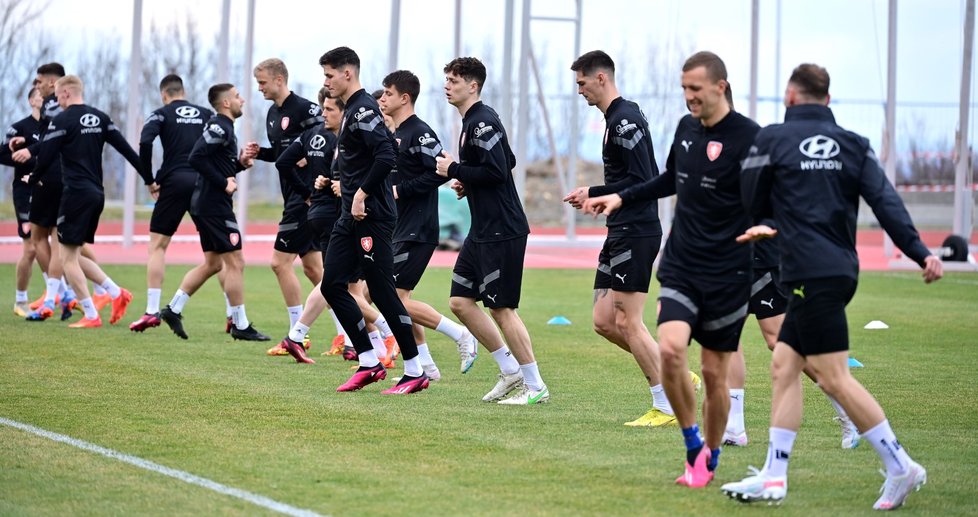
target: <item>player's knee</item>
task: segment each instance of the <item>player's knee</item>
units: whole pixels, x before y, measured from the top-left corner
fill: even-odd
[[[661,340],[659,344],[660,346],[660,355],[663,365],[677,365],[681,363],[683,358],[683,355],[678,347],[672,342],[668,340]]]
[[[460,297],[450,297],[449,304],[450,309],[456,316],[460,316],[472,308],[475,304],[471,299]]]
[[[726,387],[727,369],[715,363],[703,363],[701,370],[702,377],[706,386],[715,387]]]

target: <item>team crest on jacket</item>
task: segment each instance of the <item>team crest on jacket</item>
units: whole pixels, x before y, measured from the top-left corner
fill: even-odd
[[[229,240],[232,246],[237,246],[240,240],[240,236],[239,233],[230,233],[229,236]]]
[[[288,128],[290,122],[290,118],[286,116],[281,119],[281,129],[284,130]]]
[[[710,141],[707,146],[706,151],[707,156],[710,161],[715,161],[720,155],[722,150],[723,144],[720,142],[714,141]]]
[[[372,237],[367,236],[369,237],[361,237],[360,242],[361,246],[365,252],[370,252],[372,249]]]

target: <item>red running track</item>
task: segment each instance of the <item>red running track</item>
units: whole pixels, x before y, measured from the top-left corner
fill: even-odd
[[[577,241],[569,242],[564,238],[564,228],[534,228],[528,244],[525,262],[526,268],[568,268],[591,269],[595,267],[602,240],[605,233],[604,228],[579,228]],[[147,242],[138,242],[127,248],[116,242],[100,242],[101,236],[121,236],[121,221],[101,222],[94,250],[101,264],[144,264],[148,255]],[[883,270],[912,268],[912,263],[895,264],[884,255],[882,230],[860,230],[857,234],[857,249],[863,270]],[[278,225],[272,223],[250,223],[247,228],[249,234],[259,240],[246,240],[243,249],[247,265],[268,265],[271,259],[273,240]],[[202,258],[193,223],[185,220],[168,249],[166,261],[170,264],[198,264]],[[0,263],[15,263],[22,252],[19,244],[2,244],[0,248]],[[450,267],[454,265],[457,252],[436,251],[431,263],[431,267]],[[948,234],[946,231],[926,231],[921,234],[926,245],[932,248],[940,246]],[[3,220],[0,224],[0,236],[16,236],[16,222]],[[148,222],[136,223],[135,234],[144,238],[148,235]],[[971,242],[978,242],[978,231],[972,237]]]

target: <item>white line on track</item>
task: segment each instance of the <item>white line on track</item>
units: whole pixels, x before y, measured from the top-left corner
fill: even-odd
[[[301,517],[323,517],[314,511],[294,507],[251,492],[227,486],[217,482],[133,456],[64,435],[48,431],[31,425],[0,417],[0,424],[18,429],[54,441],[59,442],[129,464],[150,471],[174,478],[187,483],[205,488],[221,494],[241,499],[258,506],[287,515]]]

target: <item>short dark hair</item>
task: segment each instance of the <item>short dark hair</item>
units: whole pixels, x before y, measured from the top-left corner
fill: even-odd
[[[389,74],[384,78],[382,83],[385,88],[394,87],[400,94],[408,94],[412,105],[415,104],[420,94],[421,87],[419,78],[412,72],[405,70],[399,70]]]
[[[482,62],[478,59],[473,57],[458,57],[447,63],[442,71],[447,74],[450,73],[462,78],[466,81],[475,81],[477,84],[477,89],[480,94],[486,80],[487,75],[486,68]]]
[[[59,77],[64,77],[66,74],[64,67],[60,63],[54,62],[50,62],[42,65],[37,68],[36,73],[39,75],[53,75]]]
[[[327,66],[337,69],[349,65],[355,67],[358,71],[360,67],[360,60],[356,52],[348,47],[343,46],[335,48],[323,54],[319,59],[320,66]]]
[[[384,90],[382,89],[377,89],[372,92],[371,91],[371,95],[375,100],[379,100],[383,95]]]
[[[222,96],[233,88],[234,88],[234,85],[229,83],[219,83],[210,87],[208,91],[208,101],[216,110],[217,108]]]
[[[27,95],[27,99],[30,100],[30,99],[34,94],[34,93],[38,91],[38,90],[37,86],[32,86],[29,90]]]
[[[794,69],[789,79],[789,83],[794,85],[802,94],[817,100],[823,100],[829,96],[830,77],[826,69],[818,65],[810,63],[803,63]]]
[[[184,85],[181,77],[175,74],[167,74],[161,81],[159,87],[160,91],[165,93],[170,96],[178,95],[184,93]]]
[[[713,53],[708,51],[701,51],[694,54],[687,59],[683,66],[682,71],[687,72],[701,66],[705,68],[709,79],[714,82],[722,80],[727,81],[727,71],[724,63],[720,57]]]
[[[595,50],[586,53],[577,58],[572,64],[570,68],[572,71],[579,72],[585,76],[592,76],[596,71],[601,70],[606,71],[610,77],[614,77],[615,67],[614,61],[608,54],[601,50]]]
[[[345,109],[345,104],[341,98],[337,97],[332,97],[329,93],[327,88],[324,87],[319,90],[318,98],[320,106],[324,105],[326,99],[333,100],[339,110],[342,111]]]

